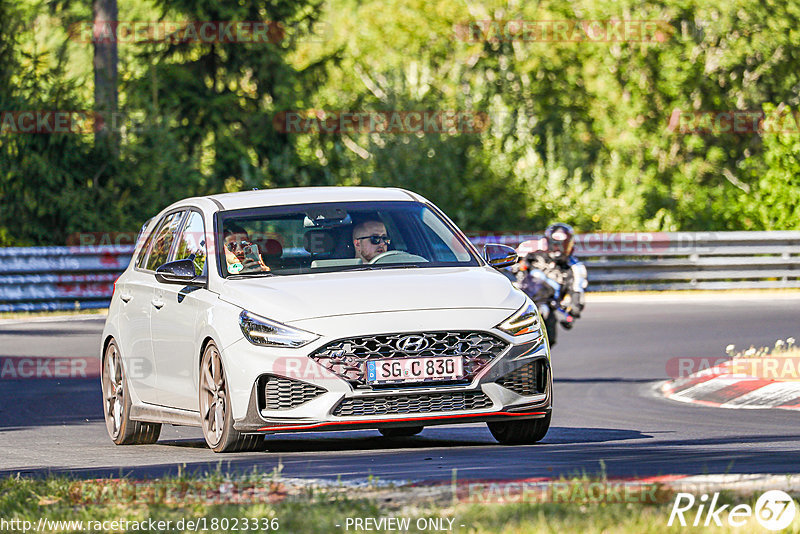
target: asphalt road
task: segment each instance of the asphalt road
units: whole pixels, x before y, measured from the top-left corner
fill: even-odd
[[[541,443],[529,446],[499,446],[484,425],[432,427],[413,438],[387,439],[372,431],[271,435],[267,452],[217,455],[206,448],[198,429],[165,425],[156,445],[116,447],[108,438],[103,420],[98,379],[0,379],[0,474],[70,472],[80,477],[117,475],[148,476],[184,471],[241,470],[271,471],[281,465],[284,477],[362,479],[371,476],[386,480],[449,480],[455,468],[459,479],[516,479],[606,472],[610,476],[727,473],[800,473],[800,412],[773,410],[729,410],[678,403],[658,397],[654,386],[667,377],[667,361],[677,356],[719,357],[730,342],[738,346],[765,345],[800,334],[800,295],[700,295],[590,299],[586,313],[571,332],[562,331],[553,353],[555,381],[555,411],[550,432]],[[91,318],[79,320],[29,323],[0,323],[0,356],[97,356],[103,319]]]

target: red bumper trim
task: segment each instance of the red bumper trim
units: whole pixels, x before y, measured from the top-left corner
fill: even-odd
[[[502,411],[496,412],[470,414],[461,414],[438,416],[384,419],[361,420],[353,421],[337,421],[295,425],[264,426],[257,431],[294,430],[303,430],[328,426],[351,425],[358,425],[393,422],[413,422],[448,419],[473,418],[484,416],[523,416],[544,415],[548,412],[507,412]]]

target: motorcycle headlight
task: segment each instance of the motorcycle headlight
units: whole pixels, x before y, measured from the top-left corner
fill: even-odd
[[[526,301],[520,309],[502,323],[497,326],[497,328],[513,336],[517,336],[535,333],[541,333],[541,323],[540,318],[536,304],[527,297]]]
[[[296,348],[305,345],[320,337],[312,333],[285,325],[253,314],[247,311],[242,311],[239,317],[239,325],[246,339],[254,345],[264,346]]]

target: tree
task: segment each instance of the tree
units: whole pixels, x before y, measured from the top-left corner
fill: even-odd
[[[100,143],[103,138],[115,139],[116,135],[110,129],[118,110],[118,75],[117,66],[118,62],[117,39],[116,31],[118,20],[117,0],[93,0],[93,13],[94,83],[95,111],[101,118],[95,130],[96,143]]]

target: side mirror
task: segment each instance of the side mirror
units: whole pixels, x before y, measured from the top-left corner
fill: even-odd
[[[161,283],[174,284],[180,284],[187,285],[195,282],[198,278],[195,273],[195,267],[193,261],[189,259],[183,259],[170,262],[163,264],[156,269],[155,274],[156,279]]]
[[[497,269],[509,266],[517,262],[518,258],[516,251],[512,247],[505,245],[492,243],[484,244],[484,257],[488,264]]]

